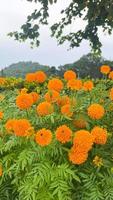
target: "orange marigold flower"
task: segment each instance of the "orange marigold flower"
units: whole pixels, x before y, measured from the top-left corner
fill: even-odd
[[[40,103],[37,107],[37,111],[38,115],[43,116],[48,115],[52,113],[53,113],[54,110],[52,105],[51,104],[51,103],[45,101],[45,102]]]
[[[35,73],[29,73],[25,76],[27,77],[25,78],[27,82],[35,82],[36,78]]]
[[[77,79],[72,79],[68,81],[67,86],[69,88],[72,90],[78,90],[82,89],[82,81]]]
[[[8,132],[13,132],[14,130],[14,125],[16,121],[16,119],[10,119],[6,122],[5,127]]]
[[[80,128],[86,128],[87,124],[87,122],[84,118],[80,117],[80,118],[74,120],[73,123],[75,126],[75,127]]]
[[[36,82],[41,83],[45,82],[47,77],[45,73],[43,71],[39,71],[35,73],[35,78]]]
[[[109,74],[109,78],[113,80],[113,72],[112,70]]]
[[[0,176],[2,176],[3,172],[2,166],[0,164]]]
[[[4,85],[6,83],[6,79],[2,77],[0,77],[0,85]]]
[[[110,91],[110,99],[113,100],[113,87]]]
[[[62,114],[67,116],[70,117],[73,115],[72,108],[70,104],[67,104],[61,107],[61,112]]]
[[[102,65],[100,69],[101,73],[105,74],[106,76],[110,71],[111,70],[110,66],[106,65]]]
[[[30,108],[33,104],[33,99],[31,95],[29,94],[19,94],[21,95],[17,96],[16,100],[16,104],[18,108],[22,110]]]
[[[93,136],[91,135],[93,134],[89,134],[91,133],[85,130],[80,130],[75,132],[75,136],[73,140],[73,144],[76,149],[81,152],[88,152],[92,147],[94,140]]]
[[[36,133],[35,139],[36,143],[37,143],[41,146],[46,146],[50,144],[52,140],[52,135],[51,131],[44,128],[40,130]]]
[[[88,153],[85,153],[76,151],[76,149],[74,149],[73,146],[69,153],[69,159],[73,164],[77,164],[78,165],[82,164],[86,161],[88,157]]]
[[[70,141],[71,140],[72,132],[70,128],[65,125],[61,125],[63,126],[58,127],[56,131],[56,139],[62,143],[65,143]]]
[[[31,92],[30,95],[32,96],[33,102],[34,103],[36,103],[39,99],[39,94],[35,92]]]
[[[107,130],[102,128],[98,126],[97,126],[93,128],[91,132],[91,134],[92,134],[94,138],[94,142],[97,144],[105,144],[107,141]]]
[[[83,87],[84,90],[87,91],[91,91],[94,87],[94,86],[93,82],[89,80],[89,81],[84,82]]]
[[[0,119],[2,119],[4,114],[1,110],[0,113]]]
[[[67,104],[70,104],[70,98],[66,95],[62,96],[58,99],[58,101],[57,102],[59,106],[63,106]]]
[[[91,118],[96,120],[100,119],[104,116],[105,112],[104,107],[99,104],[95,104],[97,103],[90,105],[88,108],[88,114],[90,117]]]
[[[72,79],[76,79],[76,73],[74,71],[70,70],[69,70],[65,72],[64,75],[64,79],[68,81]]]
[[[60,95],[57,91],[53,90],[49,90],[45,95],[44,97],[46,101],[52,103],[57,102],[60,97]]]
[[[51,79],[48,83],[48,89],[51,90],[57,90],[55,91],[60,92],[63,88],[63,83],[60,79],[55,78]]]
[[[31,125],[29,121],[26,119],[18,119],[20,120],[16,120],[14,123],[14,127],[13,125],[15,135],[18,136],[19,136],[23,137],[28,136],[28,130],[31,129]]]

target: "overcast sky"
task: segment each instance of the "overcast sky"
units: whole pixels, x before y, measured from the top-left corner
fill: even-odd
[[[34,9],[39,7],[39,4],[32,3],[28,2],[25,0],[2,0],[0,6],[0,68],[2,68],[9,65],[10,64],[21,61],[34,61],[38,62],[42,64],[46,64],[51,66],[55,65],[56,66],[63,64],[74,62],[84,54],[87,54],[90,50],[90,48],[88,42],[84,41],[79,48],[75,48],[71,51],[67,51],[68,47],[68,45],[66,44],[62,46],[57,46],[57,41],[49,36],[50,32],[47,27],[46,29],[44,26],[41,30],[41,37],[40,35],[41,44],[39,48],[31,49],[29,43],[20,43],[7,36],[7,33],[12,31],[19,30],[19,28],[26,20],[27,15],[31,13]],[[104,35],[101,31],[100,35],[103,46],[102,50],[103,56],[109,59],[113,59],[113,33],[112,36],[108,36]],[[61,0],[60,2],[55,5],[50,8],[50,24],[54,23],[59,17],[59,12],[62,8],[69,4],[70,0]],[[77,20],[77,22],[70,27],[70,28],[72,32],[73,28],[79,29],[79,28],[84,26],[83,22],[81,20]]]

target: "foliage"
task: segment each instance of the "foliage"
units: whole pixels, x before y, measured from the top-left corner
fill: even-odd
[[[58,44],[62,44],[66,41],[70,41],[70,48],[78,47],[81,43],[83,39],[88,40],[89,40],[90,44],[92,48],[96,53],[100,53],[101,49],[101,43],[99,39],[99,28],[102,28],[103,32],[108,32],[106,33],[110,34],[112,33],[113,25],[113,4],[112,0],[95,1],[89,0],[71,0],[69,5],[65,9],[61,11],[61,21],[57,22],[51,26],[52,36],[53,36],[57,39],[58,43]],[[39,30],[41,25],[48,25],[49,11],[49,6],[52,4],[57,3],[57,0],[26,0],[30,2],[40,3],[41,7],[38,11],[37,7],[32,14],[27,17],[27,20],[25,24],[21,26],[21,32],[17,32],[9,33],[10,36],[14,36],[15,39],[21,41],[26,41],[28,38],[31,42],[32,47],[34,44],[38,47],[40,43],[39,38],[39,34],[40,36]],[[86,24],[84,29],[82,28],[76,31],[68,32],[70,33],[65,34],[65,30],[67,26],[71,25],[75,22],[76,22],[78,18],[81,18],[85,23]],[[94,13],[94,9],[95,7],[95,11]]]

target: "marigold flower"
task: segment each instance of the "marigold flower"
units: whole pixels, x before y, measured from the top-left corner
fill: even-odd
[[[48,89],[51,90],[57,90],[55,91],[60,92],[63,88],[63,83],[60,79],[55,78],[51,79],[48,83]]]
[[[57,102],[59,106],[63,106],[67,104],[70,104],[71,103],[70,98],[66,95],[62,96],[58,99],[58,101]]]
[[[0,77],[0,85],[4,85],[6,83],[6,79],[2,77]]]
[[[45,101],[45,102],[40,103],[37,107],[37,111],[38,115],[43,116],[48,115],[52,113],[53,113],[54,110],[52,105],[51,104],[51,103]]]
[[[83,87],[84,90],[87,91],[91,91],[94,87],[94,86],[93,82],[89,80],[89,81],[84,82]]]
[[[96,120],[100,119],[104,116],[105,112],[104,107],[99,104],[95,104],[97,103],[90,105],[88,108],[88,114],[90,117],[91,118]]]
[[[63,126],[58,127],[56,131],[56,139],[62,143],[65,143],[70,141],[71,140],[72,132],[70,128],[65,125],[61,125]]]
[[[103,159],[98,156],[95,156],[93,160],[93,164],[98,167],[101,167],[103,164]]]
[[[101,73],[105,74],[106,76],[110,71],[111,70],[110,66],[106,65],[102,65],[100,69]]]
[[[80,128],[86,128],[87,124],[87,122],[84,118],[80,117],[80,118],[74,120],[73,123],[75,126],[75,127]]]
[[[33,102],[34,103],[36,103],[39,99],[39,94],[35,92],[31,92],[30,95],[32,96]]]
[[[72,147],[72,148],[69,153],[69,159],[73,164],[77,164],[78,165],[82,164],[86,161],[88,157],[88,153],[79,152],[77,151]]]
[[[77,79],[72,79],[68,81],[67,86],[69,88],[72,90],[78,90],[82,89],[82,81]]]
[[[70,117],[73,115],[72,108],[70,104],[67,104],[61,107],[61,112],[62,114],[67,116]]]
[[[47,77],[46,74],[42,71],[37,71],[35,74],[35,81],[39,83],[41,83],[45,82]]]
[[[5,127],[8,133],[9,132],[13,132],[14,130],[14,125],[16,121],[16,119],[10,119],[6,122]]]
[[[2,166],[0,164],[0,178],[2,176],[3,172]]]
[[[0,113],[0,119],[2,119],[4,114],[1,110]]]
[[[36,78],[35,73],[30,73],[26,74],[25,80],[28,82],[35,82],[36,80]]]
[[[26,119],[19,119],[20,120],[16,120],[14,123],[14,127],[13,125],[14,132],[16,136],[21,136],[22,137],[29,136],[28,133],[31,128],[31,126],[30,122]]]
[[[75,136],[73,140],[73,144],[76,149],[81,152],[86,152],[87,153],[92,147],[94,140],[93,136],[91,135],[93,134],[89,134],[91,133],[85,130],[80,130],[75,132]]]
[[[28,90],[27,88],[22,88],[20,92],[22,94],[26,94]]]
[[[109,74],[109,77],[112,81],[113,79],[113,72],[112,70]]]
[[[16,104],[18,108],[22,110],[30,108],[33,104],[33,99],[31,95],[29,94],[19,94],[21,95],[17,96],[16,100]]]
[[[60,95],[57,91],[53,90],[49,90],[45,95],[44,97],[46,101],[52,103],[57,102],[60,97]]]
[[[35,139],[36,143],[40,145],[41,146],[46,146],[50,144],[52,140],[52,135],[51,131],[44,128],[40,130],[36,133]]]
[[[74,71],[70,70],[69,70],[65,72],[64,75],[64,79],[68,81],[72,79],[76,79],[76,73]]]
[[[113,100],[113,87],[110,91],[110,99]]]
[[[99,126],[95,126],[92,130],[91,133],[94,138],[94,142],[97,144],[105,144],[107,141],[107,130],[100,127]]]

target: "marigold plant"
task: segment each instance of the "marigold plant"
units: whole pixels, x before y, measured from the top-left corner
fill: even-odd
[[[55,91],[60,92],[63,88],[63,83],[60,79],[56,78],[52,78],[54,79],[49,80],[48,85],[48,89],[51,90],[57,90]]]
[[[68,81],[72,79],[76,79],[76,73],[74,71],[70,70],[69,70],[65,72],[64,75],[64,79]]]
[[[106,65],[102,65],[100,69],[101,73],[105,74],[105,75],[109,74],[110,70],[111,70],[110,66]]]
[[[39,116],[43,116],[48,115],[52,113],[53,113],[54,109],[52,104],[48,102],[45,101],[45,102],[40,103],[37,107],[37,112]]]
[[[91,91],[94,87],[94,85],[92,81],[90,79],[89,81],[85,81],[83,85],[83,89],[86,91]]]
[[[65,125],[61,125],[63,126],[58,127],[56,131],[56,139],[62,143],[65,143],[70,141],[72,136],[72,132],[70,128]]]
[[[35,81],[38,83],[44,83],[45,82],[47,77],[45,73],[43,71],[39,71],[35,73]]]
[[[52,140],[52,135],[51,131],[44,128],[40,130],[36,133],[35,139],[36,143],[40,145],[41,146],[46,146],[50,144]]]
[[[89,106],[88,109],[88,114],[90,118],[97,120],[101,119],[104,115],[105,113],[104,107],[102,105],[98,104],[93,104]]]
[[[71,117],[72,117],[73,114],[72,107],[70,104],[67,104],[61,107],[61,113],[66,116]]]
[[[94,138],[94,142],[97,144],[105,144],[107,141],[107,130],[100,127],[98,126],[96,126],[92,129],[91,134],[92,134]]]
[[[68,81],[67,86],[69,89],[74,90],[78,90],[82,89],[82,81],[77,79],[72,79]]]
[[[16,104],[18,108],[22,110],[30,108],[33,104],[33,99],[31,95],[29,94],[19,94],[21,95],[17,96],[16,100]]]

